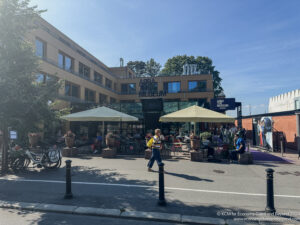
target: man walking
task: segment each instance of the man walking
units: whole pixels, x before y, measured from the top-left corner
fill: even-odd
[[[160,152],[161,146],[161,133],[160,129],[155,129],[155,134],[153,138],[153,140],[151,140],[148,142],[152,141],[151,145],[152,153],[152,155],[148,163],[148,171],[150,172],[154,171],[151,169],[153,165],[155,160],[157,161],[158,166],[163,165],[163,164],[161,160]]]

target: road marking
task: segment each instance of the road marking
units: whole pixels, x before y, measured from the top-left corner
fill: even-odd
[[[233,192],[226,191],[210,190],[194,189],[186,188],[166,187],[164,188],[167,190],[174,190],[183,191],[200,192],[207,193],[226,194],[236,195],[257,196],[266,196],[266,194],[257,193],[253,193]],[[158,189],[158,186],[140,185],[129,184],[111,183],[104,183],[90,182],[86,182],[72,181],[72,184],[89,185],[111,186],[127,187],[146,188],[153,188]],[[27,182],[31,182],[50,183],[54,183],[65,184],[65,181],[55,180],[38,180],[26,179],[10,178],[4,179],[6,178],[0,178],[0,181],[6,181]],[[290,198],[300,198],[300,196],[294,195],[274,195],[275,197]]]

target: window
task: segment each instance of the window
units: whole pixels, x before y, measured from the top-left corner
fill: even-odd
[[[73,59],[63,53],[59,52],[58,57],[58,65],[59,67],[68,71],[73,71]]]
[[[107,78],[105,80],[105,86],[108,88],[112,89],[112,81]]]
[[[126,84],[121,84],[121,93],[124,94],[136,94],[136,84],[134,83],[128,83]]]
[[[90,69],[89,67],[85,65],[80,62],[79,63],[79,73],[80,75],[85,77],[89,79],[90,79]]]
[[[95,102],[95,91],[93,91],[89,89],[85,88],[85,99],[86,101]]]
[[[299,100],[295,100],[295,109],[297,109],[295,110],[300,109],[300,98]]]
[[[94,72],[94,81],[95,81],[100,84],[102,84],[102,75],[99,73],[95,71]]]
[[[107,96],[103,94],[100,93],[99,96],[99,104],[102,105],[107,103]]]
[[[188,83],[188,87],[190,92],[205,92],[206,90],[206,81],[189,81]]]
[[[110,100],[111,105],[112,104],[116,103],[116,99],[111,97]]]
[[[45,81],[45,75],[43,74],[37,74],[36,77],[35,81],[37,82],[35,83],[44,83]]]
[[[43,58],[46,57],[46,43],[43,41],[39,39],[36,39],[35,43],[36,47],[36,56]]]
[[[179,93],[181,90],[181,83],[179,82],[165,82],[164,85],[164,91],[167,93]]]
[[[66,96],[70,96],[78,98],[80,98],[80,86],[77,85],[67,81],[65,83],[65,94]]]
[[[114,83],[114,90],[117,91],[117,83]]]
[[[36,75],[36,77],[35,82],[38,83],[45,83],[49,81],[57,81],[57,78],[53,76],[49,75],[45,75],[45,74],[40,73]]]

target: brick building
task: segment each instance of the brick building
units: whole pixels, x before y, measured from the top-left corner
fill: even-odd
[[[37,76],[37,82],[44,82],[48,79],[55,78],[63,81],[63,85],[59,92],[59,102],[58,107],[72,107],[73,112],[85,110],[93,106],[100,106],[105,105],[140,118],[141,122],[149,128],[157,126],[159,117],[164,114],[174,111],[196,104],[202,106],[206,106],[214,96],[213,85],[213,78],[209,71],[197,71],[196,68],[189,68],[185,65],[184,75],[170,76],[160,76],[152,78],[144,78],[136,77],[132,70],[125,66],[115,67],[109,67],[84,49],[46,21],[41,18],[38,23],[38,28],[28,35],[28,39],[34,44],[36,51],[36,55],[41,58],[40,67],[40,72]]]

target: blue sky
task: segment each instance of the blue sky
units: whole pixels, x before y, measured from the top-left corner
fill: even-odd
[[[227,97],[234,97],[243,103],[243,115],[249,114],[249,104],[252,114],[267,112],[268,98],[289,91],[300,88],[300,1],[296,0],[174,0],[32,0],[31,4],[38,5],[40,9],[49,10],[41,16],[64,33],[108,66],[119,66],[119,58],[123,56],[125,63],[131,60],[146,60],[153,58],[162,65],[171,57],[184,54],[210,57],[223,80],[222,85]]]

